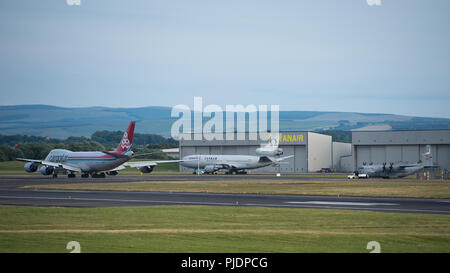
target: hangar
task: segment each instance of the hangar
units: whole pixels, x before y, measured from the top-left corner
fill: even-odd
[[[283,173],[297,173],[316,172],[323,168],[338,168],[340,157],[351,154],[351,143],[340,143],[332,142],[332,137],[327,135],[305,131],[290,131],[286,132],[280,132],[280,142],[279,147],[283,149],[283,156],[296,155],[292,158],[288,158],[279,168],[270,166],[250,171],[253,173],[276,173],[279,171]],[[225,140],[225,135],[221,138],[224,140],[205,140],[206,138],[202,140],[195,140],[194,133],[186,139],[186,136],[180,135],[179,147],[180,159],[187,155],[200,154],[248,155],[256,155],[255,151],[261,144],[266,142],[258,140],[249,140],[249,133],[241,133],[245,135],[244,140],[237,140],[236,133],[235,134],[234,140]],[[184,167],[180,165],[180,171],[187,172],[192,170]]]
[[[421,159],[427,167],[438,167],[442,170],[450,170],[450,130],[415,130],[413,131],[352,131],[352,140],[353,170],[364,164],[383,164],[384,162],[403,163],[416,163]],[[422,156],[426,151],[426,145],[431,145],[431,150],[432,158],[428,162],[424,161]]]

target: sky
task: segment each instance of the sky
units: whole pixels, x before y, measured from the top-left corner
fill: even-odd
[[[381,5],[368,5],[367,0],[272,0],[158,0],[79,0],[81,5],[69,5],[78,0],[46,0],[42,1],[6,0],[0,2],[0,105],[45,104],[68,107],[104,106],[111,107],[173,106],[183,104],[193,107],[194,96],[202,96],[204,105],[216,104],[224,108],[228,104],[279,105],[281,110],[383,113],[429,117],[450,117],[450,0],[381,0]]]

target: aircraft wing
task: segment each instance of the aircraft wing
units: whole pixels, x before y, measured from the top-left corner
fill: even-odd
[[[82,170],[80,168],[76,167],[61,163],[58,163],[46,161],[42,161],[41,164],[49,166],[52,166],[56,168],[62,168],[66,170],[77,172],[81,172]]]
[[[20,158],[16,158],[17,161],[19,161],[32,162],[41,164],[42,161],[40,160],[28,159]]]
[[[80,168],[72,166],[65,164],[52,162],[39,160],[29,159],[20,158],[16,158],[16,160],[21,161],[37,163],[45,165],[50,166],[57,168],[63,168],[63,169],[75,172],[80,172],[82,171]]]
[[[417,164],[401,164],[399,165],[398,166],[398,167],[404,169],[402,168],[412,167],[416,167],[419,165]]]
[[[282,161],[286,159],[294,157],[294,155],[289,155],[291,156],[280,157],[282,158],[276,158],[265,156],[261,156],[259,160],[259,162],[264,163],[268,162],[267,163],[271,162],[279,164],[281,160]]]
[[[262,156],[259,158],[259,162],[261,163],[265,163],[274,162],[272,159],[267,156]]]
[[[115,171],[117,171],[125,169],[125,166],[124,168],[123,164],[113,169],[109,170],[110,172]]]
[[[155,166],[159,164],[170,163],[178,162],[182,162],[185,160],[163,160],[159,161],[142,161],[126,162],[120,166],[124,166],[134,168],[138,168],[146,166]]]
[[[283,161],[283,160],[294,157],[294,155],[288,155],[290,156],[281,157],[276,159],[277,162]]]

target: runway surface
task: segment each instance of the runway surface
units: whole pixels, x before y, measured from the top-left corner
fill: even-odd
[[[105,207],[128,206],[177,205],[204,205],[227,206],[252,206],[286,208],[315,208],[363,210],[386,212],[421,213],[450,214],[450,199],[391,198],[319,196],[281,195],[244,194],[194,193],[144,192],[107,191],[52,190],[28,190],[19,188],[26,185],[79,183],[83,181],[87,183],[101,183],[143,181],[141,177],[132,176],[128,177],[116,177],[104,179],[71,179],[63,178],[54,180],[44,177],[30,176],[26,177],[2,176],[0,180],[0,204],[6,205],[77,207]],[[169,181],[194,180],[192,176],[147,176],[145,180]],[[201,179],[229,179],[225,177],[201,176]]]

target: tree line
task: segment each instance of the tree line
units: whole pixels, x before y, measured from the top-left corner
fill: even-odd
[[[115,150],[123,135],[124,131],[96,131],[90,138],[82,137],[70,137],[66,139],[58,139],[38,136],[16,135],[0,135],[0,161],[11,161],[17,158],[44,159],[52,149],[65,149],[73,151],[96,151]],[[143,134],[135,133],[133,140],[133,150],[136,154],[145,153],[150,153],[154,152],[154,154],[144,157],[151,159],[168,159],[167,155],[157,152],[161,149],[178,147],[178,142],[172,138],[166,138],[162,136],[154,134]]]

